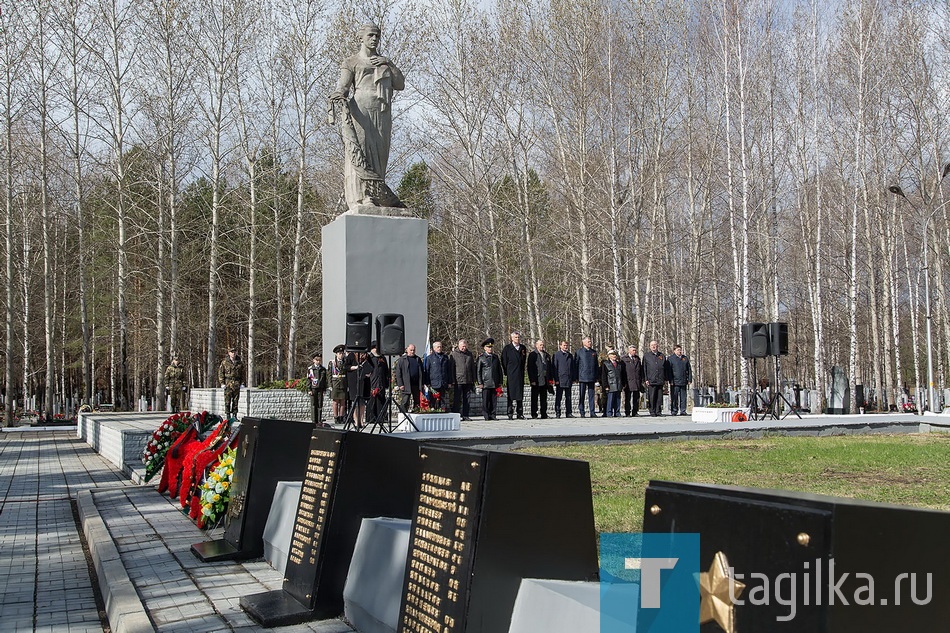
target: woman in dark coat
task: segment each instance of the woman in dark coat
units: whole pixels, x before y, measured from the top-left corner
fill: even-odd
[[[366,371],[368,367],[366,354],[362,352],[349,352],[345,357],[343,363],[345,370],[345,377],[347,394],[352,406],[352,421],[358,429],[363,427],[366,404],[369,393]]]
[[[618,353],[614,350],[609,350],[607,358],[602,364],[600,382],[602,388],[607,395],[606,407],[603,417],[619,417],[620,401],[620,395],[627,383],[625,364],[619,360]]]

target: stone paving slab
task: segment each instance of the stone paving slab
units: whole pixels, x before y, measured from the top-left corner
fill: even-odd
[[[190,553],[190,544],[210,538],[151,486],[135,486],[71,430],[0,433],[0,632],[99,633],[109,629],[114,633],[193,633],[225,631],[257,632],[265,630],[240,610],[239,599],[244,594],[281,588],[282,576],[262,560],[242,563],[202,563]],[[283,632],[349,633],[353,630],[339,619],[267,630]],[[102,605],[96,604],[92,559],[102,590]],[[89,544],[89,557],[83,549],[82,534]]]

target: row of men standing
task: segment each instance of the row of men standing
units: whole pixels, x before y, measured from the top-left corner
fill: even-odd
[[[490,338],[482,342],[483,350],[476,363],[476,383],[482,390],[485,419],[495,419],[496,400],[502,389],[504,375],[508,389],[507,417],[523,419],[524,378],[526,369],[531,390],[531,418],[547,418],[547,394],[555,393],[555,416],[559,418],[564,410],[567,418],[572,418],[571,394],[573,384],[579,384],[578,414],[594,417],[596,387],[600,386],[606,397],[603,417],[619,417],[621,394],[624,402],[625,416],[638,416],[641,392],[646,391],[651,416],[660,416],[664,387],[670,383],[671,415],[686,415],[686,390],[692,379],[691,363],[678,344],[669,357],[661,353],[657,341],[650,341],[650,351],[641,360],[635,345],[628,346],[627,354],[622,358],[616,350],[609,350],[603,362],[588,336],[582,340],[582,346],[574,355],[567,341],[560,341],[559,348],[552,357],[547,353],[543,339],[536,341],[534,350],[528,353],[518,332],[510,334],[511,342],[504,347],[500,359],[493,352],[494,340]],[[463,377],[457,374],[456,401],[460,394],[463,400],[453,408],[467,418],[465,399],[471,390],[464,388]],[[453,363],[458,366],[467,346],[460,340],[459,350],[452,352]]]
[[[512,332],[500,356],[494,353],[494,338],[482,340],[483,352],[477,357],[468,349],[468,340],[462,339],[451,353],[443,353],[441,342],[433,343],[433,353],[426,357],[424,365],[420,362],[420,382],[407,383],[401,370],[410,354],[404,355],[397,364],[397,389],[415,401],[423,383],[429,386],[436,406],[446,405],[447,390],[454,389],[452,411],[461,414],[463,420],[470,419],[470,397],[476,387],[481,389],[484,419],[496,419],[497,399],[507,384],[507,414],[509,419],[524,419],[524,393],[526,372],[531,394],[531,418],[548,418],[548,395],[553,392],[555,416],[573,418],[571,396],[573,383],[579,385],[578,414],[594,416],[596,386],[600,386],[608,398],[603,416],[619,416],[619,401],[623,393],[625,415],[638,416],[641,392],[646,392],[651,415],[660,416],[664,386],[669,383],[671,387],[671,414],[686,415],[686,388],[692,381],[691,363],[678,344],[669,357],[660,352],[656,341],[651,341],[649,352],[641,359],[635,346],[628,346],[627,354],[622,357],[614,350],[609,350],[603,363],[589,336],[583,339],[581,348],[573,354],[567,341],[560,341],[559,348],[553,356],[546,351],[544,340],[536,340],[532,352],[523,344],[520,332]]]

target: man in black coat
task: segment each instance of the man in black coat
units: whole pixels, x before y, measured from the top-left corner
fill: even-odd
[[[651,417],[661,415],[663,389],[667,378],[667,365],[665,356],[658,350],[658,341],[654,340],[650,342],[650,350],[644,357],[642,362],[644,374],[644,379],[647,389]]]
[[[578,372],[576,359],[569,349],[568,341],[560,341],[559,349],[552,358],[552,377],[554,381],[556,391],[555,400],[555,416],[560,418],[562,397],[565,403],[566,418],[573,418],[571,403],[572,384],[577,381]]]
[[[507,414],[510,421],[516,413],[517,419],[525,419],[523,410],[524,382],[527,354],[527,347],[520,342],[520,333],[516,331],[510,334],[511,342],[504,347],[501,356],[501,361],[508,387],[508,395]]]
[[[470,397],[476,383],[476,360],[471,350],[468,349],[468,343],[466,339],[459,339],[456,349],[450,354],[454,375],[454,382],[455,386],[452,409],[453,413],[460,413],[462,421],[470,421]]]
[[[497,355],[493,354],[493,338],[489,338],[482,342],[483,351],[476,363],[476,379],[482,391],[484,420],[497,420],[496,411],[498,392],[501,388],[503,380],[501,363]]]
[[[548,381],[552,379],[553,368],[550,355],[546,351],[543,339],[535,342],[535,350],[530,353],[527,358],[527,370],[531,391],[531,418],[547,419],[547,398],[550,386]]]
[[[687,401],[687,387],[693,381],[690,359],[682,353],[681,345],[676,345],[673,350],[673,354],[667,358],[669,370],[668,378],[671,385],[671,415],[687,415],[686,407]]]
[[[622,359],[626,368],[626,375],[627,383],[624,393],[624,411],[626,417],[634,417],[638,416],[641,393],[643,386],[644,379],[643,372],[643,365],[636,346],[630,344],[627,349],[627,353]]]
[[[415,408],[420,407],[422,389],[425,382],[424,370],[422,359],[416,355],[416,348],[414,344],[409,344],[404,355],[399,358],[396,365],[396,380],[397,388],[401,394],[403,407],[408,409],[410,405]]]
[[[592,341],[590,337],[583,337],[582,345],[578,350],[575,357],[577,362],[579,389],[579,409],[580,417],[584,417],[585,411],[585,393],[590,417],[594,417],[595,385],[600,379],[600,364],[597,349],[592,346]]]
[[[425,357],[425,369],[426,383],[430,389],[432,408],[443,409],[447,408],[446,396],[448,389],[452,386],[454,378],[454,365],[450,356],[443,352],[443,345],[441,341],[435,341],[432,345],[432,353]]]

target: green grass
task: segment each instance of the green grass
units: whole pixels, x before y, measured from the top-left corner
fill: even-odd
[[[946,510],[950,510],[950,433],[915,435],[875,435],[820,437],[772,437],[750,440],[663,441],[621,445],[576,445],[522,449],[527,453],[584,460],[590,462],[596,528],[598,532],[636,532],[642,528],[645,489],[650,479],[735,485],[800,491]]]

